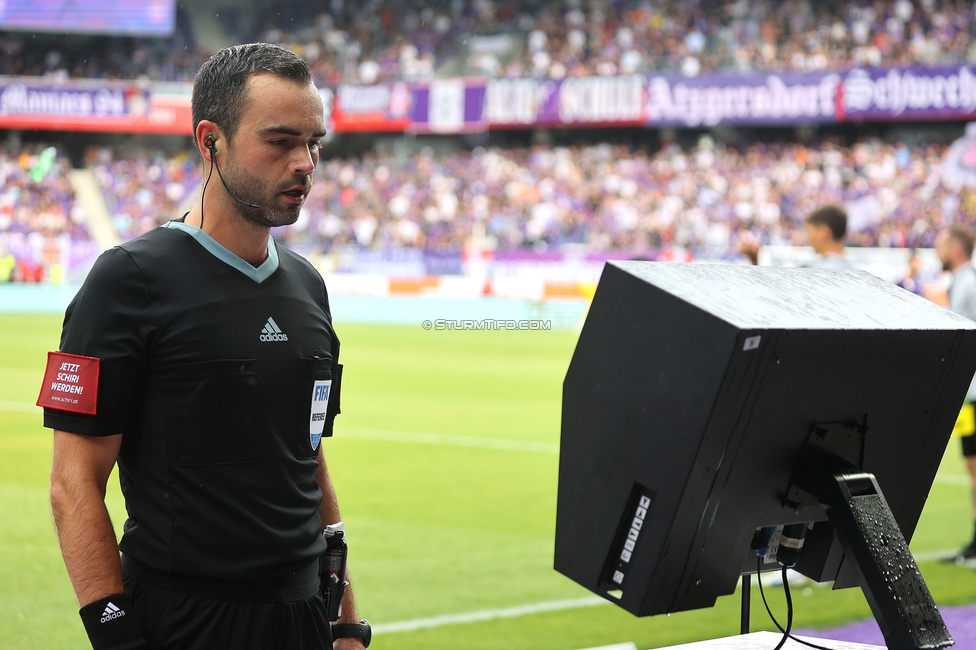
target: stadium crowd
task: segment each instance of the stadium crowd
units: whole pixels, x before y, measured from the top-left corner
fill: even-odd
[[[171,36],[164,38],[59,33],[55,34],[0,30],[0,75],[47,77],[59,80],[70,78],[121,80],[186,81],[191,80],[209,53],[196,47],[192,29],[177,2],[175,31]]]
[[[668,0],[606,3],[598,3],[548,2],[538,13],[515,20],[526,43],[523,54],[505,65],[489,56],[476,59],[485,73],[494,76],[531,76],[555,77],[650,72],[678,72],[691,77],[705,72],[766,70],[799,72],[828,69],[841,70],[857,65],[890,66],[918,63],[929,64],[970,61],[975,57],[969,37],[974,27],[973,9],[968,3],[937,0],[897,0],[893,2],[818,2],[813,0],[715,1]]]
[[[716,143],[704,135],[694,147],[666,144],[655,151],[610,143],[577,146],[483,147],[437,157],[428,149],[403,161],[380,154],[323,159],[298,223],[275,231],[275,237],[289,244],[326,252],[348,246],[373,249],[413,247],[451,252],[473,245],[491,249],[559,250],[568,247],[590,251],[651,251],[674,247],[711,255],[732,256],[745,233],[766,244],[805,245],[804,217],[816,206],[841,202],[850,213],[849,245],[869,247],[932,247],[937,231],[950,222],[976,223],[976,192],[945,183],[942,172],[947,146],[936,143],[911,147],[878,139],[864,139],[848,145],[830,138],[811,143],[754,143],[741,149]],[[0,173],[5,183],[0,199],[0,279],[41,280],[66,240],[90,241],[84,217],[68,181],[68,161],[52,147],[32,145],[15,152],[0,151]],[[119,237],[128,239],[179,215],[194,195],[202,171],[198,157],[189,151],[166,157],[157,151],[91,147],[84,160],[97,181]]]
[[[260,15],[257,28],[228,35],[240,41],[265,40],[292,48],[311,64],[318,83],[326,85],[478,74],[496,77],[608,75],[641,72],[679,72],[689,76],[716,71],[845,69],[857,65],[881,66],[976,62],[974,8],[965,0],[826,1],[810,0],[615,0],[610,2],[582,0],[456,0],[436,3],[423,0],[330,0],[328,11],[315,14],[306,3],[282,2]],[[189,81],[210,52],[199,44],[186,15],[179,9],[175,35],[165,39],[111,37],[40,39],[14,32],[0,32],[0,74]]]
[[[416,246],[431,249],[458,249],[480,236],[488,247],[551,249],[573,244],[590,251],[642,251],[675,246],[721,254],[734,250],[739,237],[747,231],[767,244],[805,245],[804,217],[817,206],[833,202],[845,204],[850,215],[851,246],[930,247],[938,230],[950,221],[976,219],[976,194],[954,191],[939,179],[945,146],[930,145],[913,148],[869,139],[847,147],[828,139],[815,144],[754,144],[741,150],[717,146],[706,136],[696,146],[686,150],[671,144],[653,152],[610,144],[571,147],[483,148],[439,158],[426,151],[399,166],[390,158],[372,155],[353,160],[334,159],[323,162],[301,221],[281,236],[290,241],[315,244],[325,249],[337,244],[376,247]]]
[[[59,154],[55,147],[46,144],[12,148],[0,147],[0,282],[18,281],[39,282],[63,272],[63,263],[73,242],[90,240],[84,216],[77,204],[68,176],[70,165],[65,157]]]
[[[131,148],[121,151],[108,147],[91,147],[86,152],[85,166],[93,172],[116,230],[122,239],[130,239],[176,217],[181,206],[196,189],[200,179],[199,158],[187,151],[169,157],[157,150]]]

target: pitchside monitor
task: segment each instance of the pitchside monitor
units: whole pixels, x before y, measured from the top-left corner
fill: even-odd
[[[751,548],[756,529],[798,523],[813,523],[796,568],[810,578],[844,587],[857,585],[852,558],[846,557],[822,505],[797,496],[793,480],[802,468],[812,441],[826,431],[841,441],[837,453],[858,470],[873,473],[905,538],[910,540],[976,367],[976,324],[865,272],[641,262],[611,262],[605,267],[564,382],[554,568],[580,584],[639,616],[711,607],[718,596],[733,593],[741,574],[757,571],[757,555]]]

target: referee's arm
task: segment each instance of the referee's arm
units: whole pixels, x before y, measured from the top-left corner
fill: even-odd
[[[322,445],[320,445],[318,456],[318,465],[315,474],[323,495],[322,501],[319,510],[323,525],[334,524],[341,521],[336,493],[327,466]],[[345,592],[342,604],[342,614],[338,622],[359,622],[360,618],[355,603],[352,582],[347,568],[345,579],[350,583]],[[334,648],[361,648],[362,644],[359,639],[348,638],[336,640]]]
[[[98,600],[124,591],[118,543],[105,503],[106,486],[120,450],[122,435],[90,436],[55,430],[54,435],[50,498],[54,520],[62,553],[68,574],[80,605],[84,606]]]

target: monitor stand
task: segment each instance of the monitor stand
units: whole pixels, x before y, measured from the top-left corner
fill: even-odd
[[[810,495],[823,506],[837,538],[848,559],[883,634],[888,650],[936,650],[953,646],[953,640],[923,579],[899,527],[874,475],[859,470],[851,461],[850,454],[840,449],[857,450],[858,430],[863,437],[867,429],[862,425],[853,426],[820,425],[812,431],[798,474],[794,478],[791,497],[798,495],[797,489]]]

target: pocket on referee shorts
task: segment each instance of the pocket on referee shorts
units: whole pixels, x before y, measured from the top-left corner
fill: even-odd
[[[261,457],[259,430],[259,403],[257,385],[256,362],[252,359],[222,359],[183,365],[177,371],[178,393],[186,397],[179,406],[178,429],[175,433],[178,445],[178,462],[183,465],[209,465],[259,462]]]

